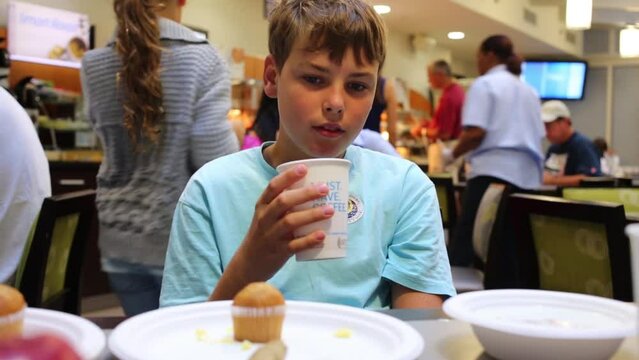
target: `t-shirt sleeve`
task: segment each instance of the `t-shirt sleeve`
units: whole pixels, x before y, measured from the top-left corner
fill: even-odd
[[[593,145],[591,144],[589,140],[581,141],[579,148],[568,156],[572,156],[576,158],[574,170],[576,174],[583,174],[589,176],[600,176],[601,174],[600,158],[596,152]]]
[[[487,129],[491,118],[491,112],[493,108],[493,103],[494,99],[491,95],[490,89],[488,83],[480,79],[475,81],[466,95],[464,105],[462,111],[462,126],[472,126]]]
[[[382,272],[383,277],[393,282],[414,290],[426,293],[452,296],[456,293],[453,285],[450,267],[445,245],[440,211],[435,188],[433,184],[417,166],[410,166],[401,193],[399,205],[399,215],[394,236],[389,248],[387,262]]]
[[[186,187],[178,203],[174,214],[165,264],[160,300],[161,307],[206,301],[221,276],[222,268],[218,248],[216,243],[210,214],[204,201],[206,197],[201,183],[193,177]]]

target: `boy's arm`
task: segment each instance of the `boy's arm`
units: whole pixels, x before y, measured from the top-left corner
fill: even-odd
[[[398,308],[423,307],[441,307],[442,299],[440,295],[448,297],[455,295],[451,272],[444,241],[444,236],[439,206],[435,186],[417,166],[411,165],[406,174],[401,190],[398,195],[398,216],[392,240],[388,248],[387,260],[382,273],[382,277],[391,282],[391,306]]]
[[[442,306],[443,302],[443,298],[439,295],[425,293],[413,290],[399,284],[393,282],[391,289],[392,303],[391,307],[395,309],[404,308],[437,308]]]
[[[219,251],[217,247],[210,216],[202,199],[206,198],[204,187],[198,179],[192,178],[177,204],[172,223],[170,238],[165,261],[160,302],[161,307],[206,301],[211,289],[221,276],[223,268]]]
[[[245,238],[223,273],[219,281],[209,297],[209,300],[220,300],[231,299],[245,286],[251,282],[268,280],[286,263],[291,256],[297,252],[316,246],[324,240],[325,236],[324,231],[316,231],[299,238],[293,236],[294,231],[300,227],[312,223],[330,218],[335,211],[330,207],[320,207],[299,211],[293,211],[294,206],[325,196],[328,192],[328,187],[324,184],[291,190],[287,189],[305,176],[307,172],[307,167],[300,165],[273,178],[256,203],[255,210],[251,225]]]

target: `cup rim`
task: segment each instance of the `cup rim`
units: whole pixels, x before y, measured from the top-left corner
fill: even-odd
[[[338,158],[313,158],[309,159],[304,159],[287,162],[281,164],[276,167],[277,172],[281,172],[286,169],[299,164],[308,164],[319,163],[332,164],[340,166],[347,166],[349,169],[352,164],[350,160]]]

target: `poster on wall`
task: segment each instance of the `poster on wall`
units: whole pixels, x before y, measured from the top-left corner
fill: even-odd
[[[10,56],[12,60],[79,68],[82,57],[89,47],[90,27],[88,15],[32,4],[14,1],[10,1],[8,7],[8,43]]]

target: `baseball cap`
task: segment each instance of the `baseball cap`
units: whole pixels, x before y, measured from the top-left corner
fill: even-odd
[[[557,100],[552,100],[546,102],[542,104],[541,111],[541,116],[544,123],[548,123],[556,120],[559,118],[570,118],[570,112],[566,105],[562,102]]]

